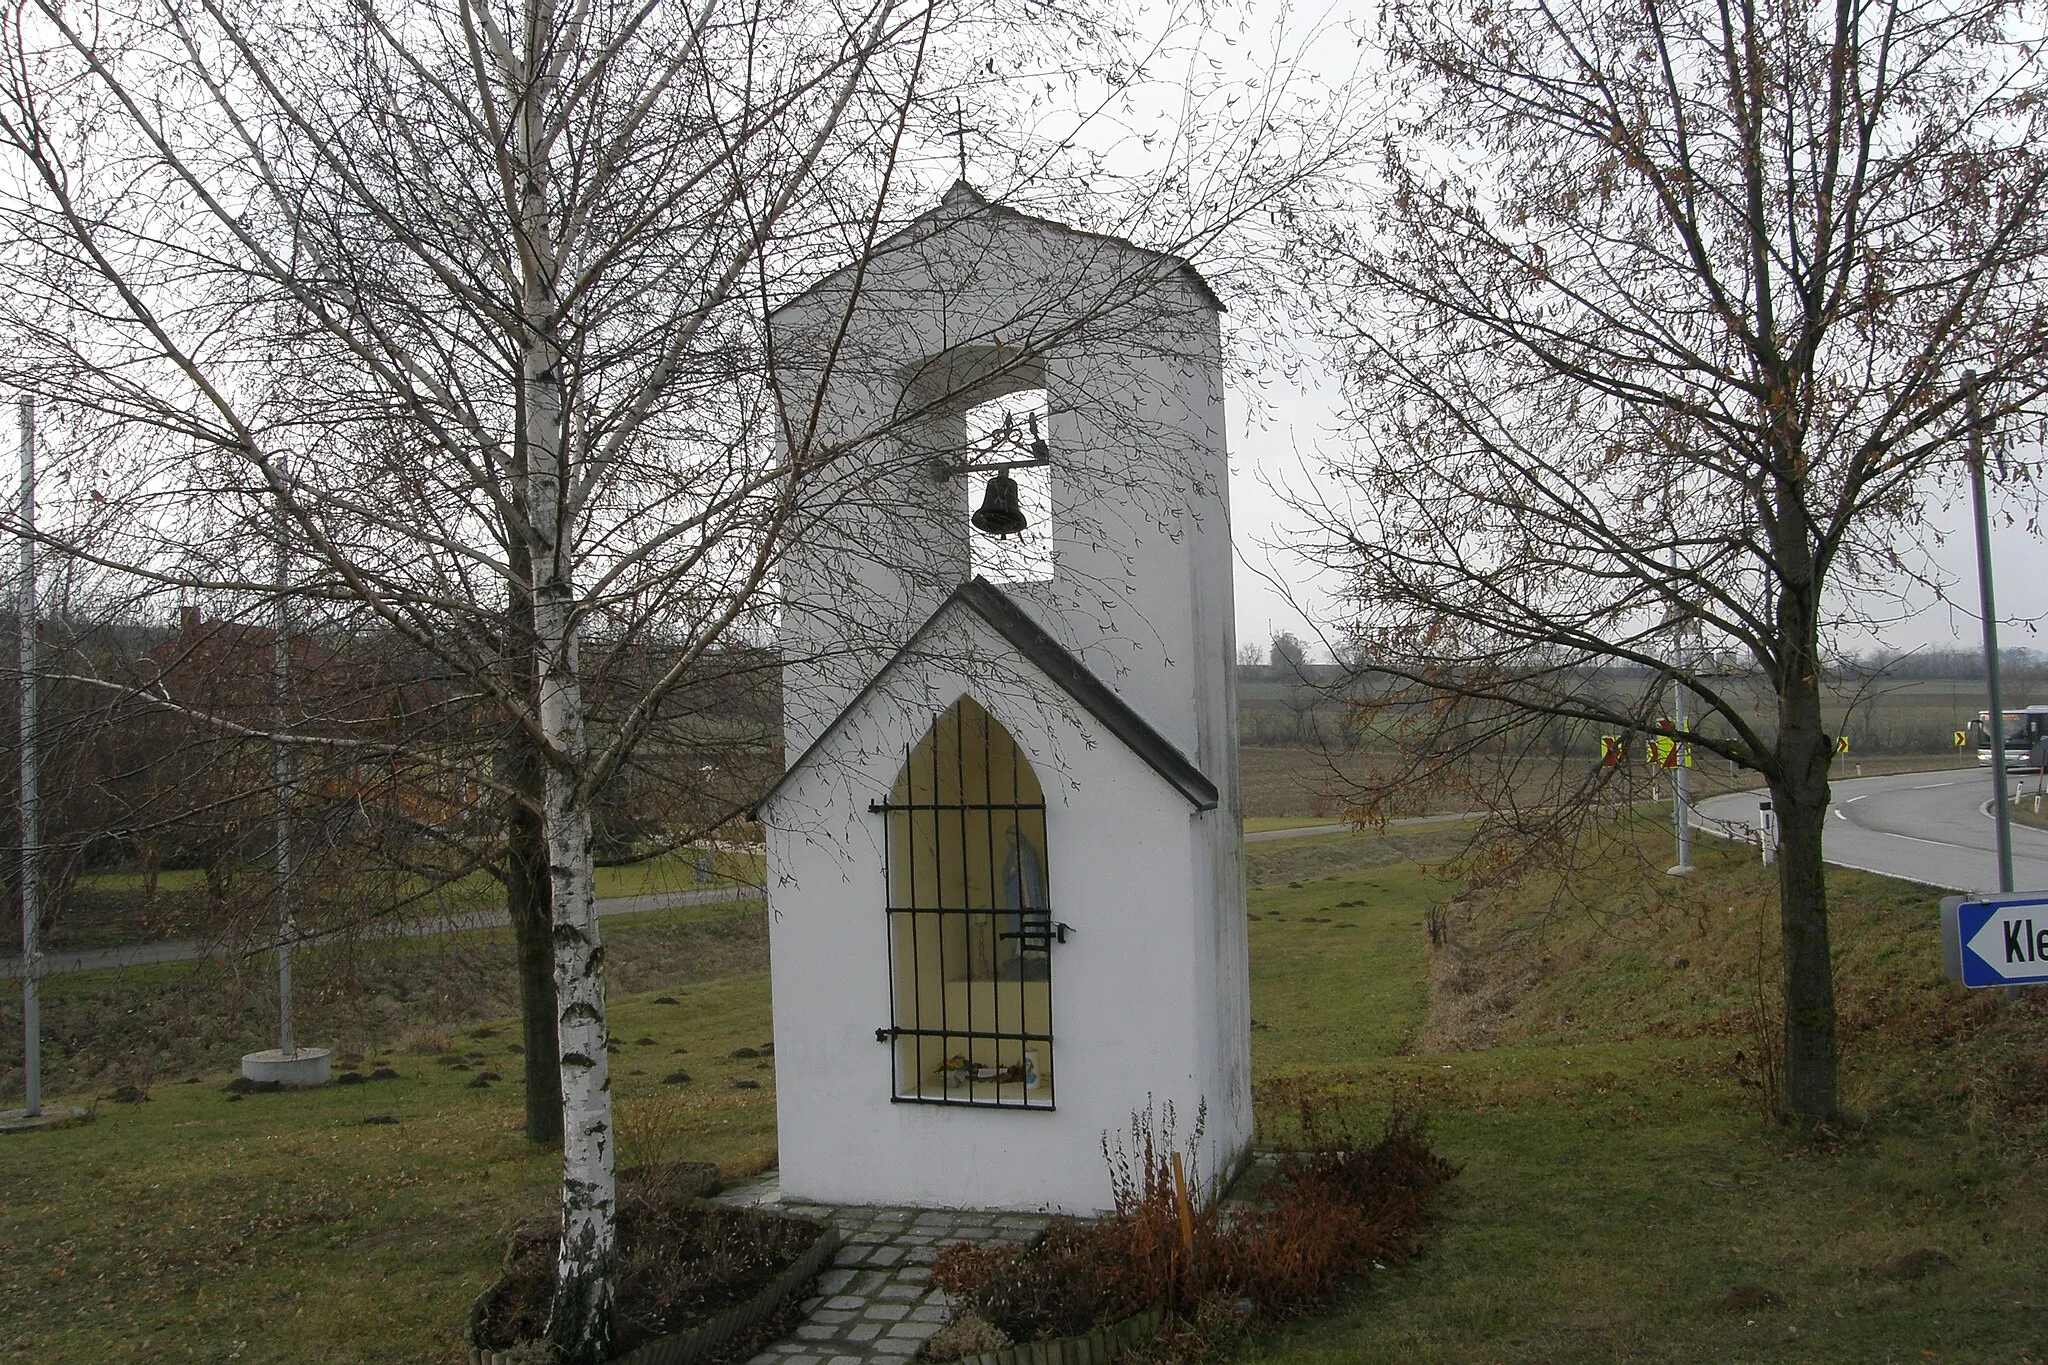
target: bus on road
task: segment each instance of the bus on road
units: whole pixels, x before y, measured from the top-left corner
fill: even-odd
[[[2012,771],[2042,768],[2044,755],[2048,755],[2048,705],[2032,705],[2022,709],[2003,711],[2005,766]],[[1972,729],[1972,737],[1977,747],[1978,761],[1986,766],[1992,762],[1990,711],[1980,711]]]

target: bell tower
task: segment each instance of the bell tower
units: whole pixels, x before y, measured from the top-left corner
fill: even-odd
[[[790,752],[799,752],[977,564],[968,499],[1008,506],[1002,474],[1022,485],[1023,540],[1042,535],[1048,575],[1011,585],[1033,616],[1210,771],[1235,771],[1233,682],[1234,621],[1219,323],[1221,303],[1187,262],[990,203],[964,182],[955,183],[938,208],[880,245],[862,271],[836,273],[774,316],[784,407],[817,415],[802,439],[837,456],[810,486],[812,534],[792,556],[785,587]],[[1016,421],[1008,443],[969,438],[968,414],[1019,394],[1042,395],[1043,410]]]
[[[992,203],[962,181],[934,209],[772,315],[775,383],[793,463],[807,471],[781,585],[786,776],[759,808],[768,839],[783,1188],[826,1201],[1089,1209],[1108,1203],[1098,1141],[1154,1096],[1211,1116],[1201,1164],[1219,1176],[1250,1142],[1249,1021],[1219,300],[1185,260]]]

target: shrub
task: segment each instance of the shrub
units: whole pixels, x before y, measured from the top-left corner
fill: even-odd
[[[1276,1196],[1247,1210],[1216,1244],[1220,1263],[1211,1269],[1208,1297],[1231,1296],[1248,1302],[1257,1316],[1278,1316],[1302,1311],[1320,1303],[1338,1278],[1408,1261],[1414,1252],[1414,1238],[1438,1192],[1456,1169],[1428,1146],[1422,1117],[1399,1109],[1389,1116],[1378,1138],[1368,1145],[1345,1123],[1310,1116],[1301,1148],[1282,1151]]]
[[[955,1299],[961,1318],[973,1316],[1018,1342],[1076,1335],[1160,1303],[1169,1309],[1168,1324],[1149,1358],[1168,1360],[1204,1355],[1222,1324],[1293,1315],[1319,1305],[1339,1278],[1407,1262],[1430,1204],[1456,1169],[1428,1147],[1422,1118],[1404,1110],[1389,1115],[1378,1137],[1366,1143],[1326,1097],[1303,1096],[1300,1144],[1279,1150],[1277,1175],[1260,1199],[1227,1211],[1218,1199],[1196,1204],[1200,1174],[1176,1144],[1174,1109],[1134,1113],[1128,1146],[1104,1137],[1114,1196],[1113,1211],[1092,1224],[1056,1219],[1037,1242],[1023,1246],[952,1245],[939,1254],[933,1280]],[[1198,1149],[1206,1114],[1198,1113],[1189,1149]],[[948,1358],[942,1344],[928,1354]]]

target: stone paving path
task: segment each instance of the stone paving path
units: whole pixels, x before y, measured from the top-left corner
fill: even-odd
[[[942,1247],[953,1242],[1023,1242],[1035,1236],[1049,1222],[1048,1215],[967,1211],[861,1207],[837,1208],[783,1202],[773,1173],[768,1177],[717,1196],[721,1202],[775,1206],[777,1210],[801,1216],[830,1218],[840,1231],[841,1245],[830,1268],[820,1276],[817,1294],[803,1303],[804,1317],[790,1335],[753,1358],[747,1365],[875,1365],[904,1362],[947,1321],[951,1306],[946,1294],[932,1285],[930,1267]]]

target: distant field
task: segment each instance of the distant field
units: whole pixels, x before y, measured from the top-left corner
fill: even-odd
[[[1358,784],[1376,780],[1386,761],[1384,756],[1365,751],[1333,754],[1296,747],[1244,748],[1241,755],[1247,830],[1341,818]],[[1837,760],[1834,774],[1837,779],[1905,771],[1937,770],[1971,764],[1974,755],[1958,756],[1953,748],[1918,754],[1862,756],[1852,749],[1851,755]],[[1719,759],[1703,759],[1691,774],[1691,788],[1698,797],[1759,786],[1762,780]],[[1395,812],[1401,816],[1470,810],[1483,803],[1467,793],[1418,793]],[[1590,766],[1589,758],[1562,759],[1556,768],[1526,774],[1524,797],[1540,790],[1538,779],[1567,768],[1574,774]],[[1647,783],[1640,798],[1650,799]]]
[[[1831,732],[1849,736],[1853,753],[1868,756],[1934,753],[1951,749],[1953,731],[1965,728],[1986,705],[1981,679],[1925,679],[1835,684],[1828,689],[1825,713]],[[1345,707],[1307,688],[1269,681],[1239,684],[1240,728],[1247,745],[1270,746],[1312,743],[1340,746],[1344,738]],[[2009,708],[2048,702],[2048,686],[2024,676],[2008,681],[2004,702]],[[1751,682],[1737,681],[1728,684],[1736,704],[1753,714],[1765,714],[1769,700]],[[1369,745],[1384,736],[1368,733],[1362,740]]]
[[[238,869],[224,904],[211,900],[205,874],[195,868],[159,872],[153,896],[144,873],[132,871],[97,872],[77,878],[62,908],[45,929],[45,949],[60,952],[217,934],[216,926],[252,922],[269,927],[271,915],[262,899],[269,889],[261,869]],[[355,887],[323,886],[315,904],[300,907],[299,922],[307,929],[363,923],[370,918],[418,919],[505,906],[502,884],[486,872],[479,872],[437,887],[418,877],[368,878]],[[760,885],[762,857],[753,851],[726,849],[701,855],[710,859],[711,878],[699,881],[696,854],[684,851],[624,866],[599,866],[594,875],[600,898],[680,891],[732,885]]]

